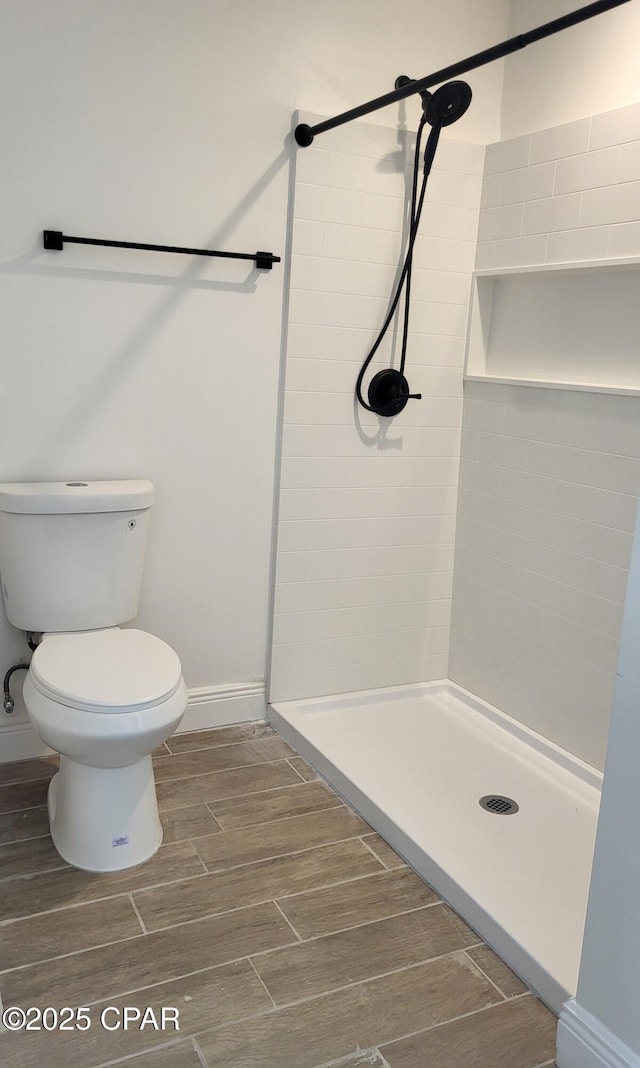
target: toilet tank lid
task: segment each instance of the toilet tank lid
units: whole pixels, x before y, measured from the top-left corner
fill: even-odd
[[[154,488],[151,481],[144,479],[125,479],[127,480],[50,482],[0,483],[0,511],[27,514],[58,514],[123,511],[151,508],[154,498]]]

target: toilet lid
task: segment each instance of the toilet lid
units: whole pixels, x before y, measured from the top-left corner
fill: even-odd
[[[30,669],[32,680],[40,692],[58,702],[90,711],[104,712],[134,711],[160,702],[175,693],[181,681],[181,663],[174,650],[159,638],[140,630],[112,628],[98,631],[47,635],[34,652]]]

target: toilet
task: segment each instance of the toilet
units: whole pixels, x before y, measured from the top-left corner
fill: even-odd
[[[141,863],[155,854],[162,840],[151,754],[180,724],[188,700],[179,658],[167,643],[145,631],[121,626],[136,616],[150,511],[155,494],[150,480],[112,481],[0,484],[0,575],[7,619],[17,628],[38,637],[23,691],[28,714],[41,740],[60,754],[60,766],[49,786],[48,807],[52,839],[60,855],[74,867],[93,872],[118,871]]]

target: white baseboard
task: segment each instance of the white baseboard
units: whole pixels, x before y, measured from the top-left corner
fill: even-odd
[[[183,719],[176,732],[181,733],[255,720],[266,719],[266,699],[264,682],[224,686],[195,688],[189,690],[189,700]]]
[[[573,999],[565,1003],[560,1014],[557,1035],[557,1048],[556,1061],[558,1068],[640,1068],[640,1056],[626,1045],[597,1018]]]
[[[182,733],[266,718],[265,682],[194,688],[189,690],[188,704],[182,721],[176,733]],[[0,764],[41,756],[52,751],[42,742],[29,721],[21,717],[19,721],[0,724]]]

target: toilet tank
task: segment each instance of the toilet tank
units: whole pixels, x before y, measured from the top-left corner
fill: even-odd
[[[143,568],[149,513],[154,497],[153,485],[148,479],[86,482],[45,482],[0,484],[0,578],[7,617],[16,628],[34,632],[60,632],[98,629],[126,622],[136,615]]]

